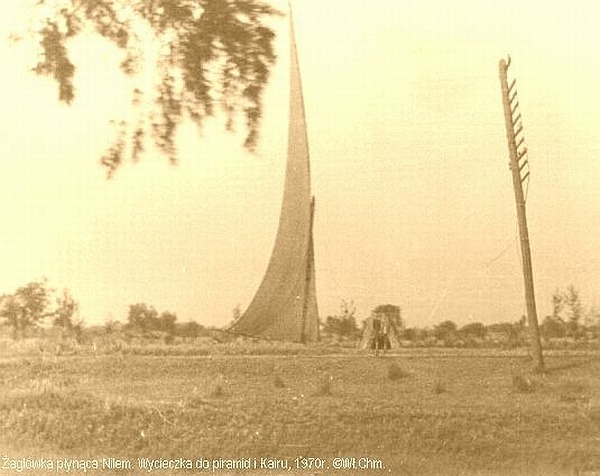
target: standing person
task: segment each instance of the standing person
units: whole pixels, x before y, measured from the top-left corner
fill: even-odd
[[[373,313],[372,318],[372,327],[373,331],[372,336],[372,347],[375,351],[375,356],[378,356],[382,341],[382,321],[378,313]]]
[[[381,320],[380,333],[380,348],[382,348],[385,355],[387,350],[391,348],[390,340],[388,333],[389,325],[387,316],[384,316]]]

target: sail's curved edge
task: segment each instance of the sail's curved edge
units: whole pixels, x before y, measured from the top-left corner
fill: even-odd
[[[313,342],[319,339],[318,309],[316,295],[313,237],[314,202],[311,193],[309,152],[303,99],[293,27],[290,14],[290,102],[286,175],[279,224],[272,255],[264,277],[248,309],[229,329],[232,333],[277,340],[300,342]]]

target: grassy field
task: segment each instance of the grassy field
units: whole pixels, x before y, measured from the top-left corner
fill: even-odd
[[[366,474],[425,475],[600,474],[600,355],[589,353],[547,356],[549,371],[546,375],[529,375],[530,362],[523,356],[491,350],[461,352],[435,349],[407,351],[379,358],[359,352],[336,355],[240,355],[174,356],[117,355],[33,356],[5,358],[0,362],[0,450],[14,460],[25,456],[87,460],[111,457],[131,461],[134,470],[92,469],[86,474],[149,474],[148,469],[137,469],[137,458],[199,460],[256,458],[258,468],[247,470],[219,469],[217,474],[287,474],[287,470],[260,469],[261,457],[287,460],[294,474]],[[323,468],[296,468],[296,457],[324,458]],[[336,456],[347,458],[346,463],[371,467],[333,470]],[[30,469],[21,474],[47,474],[40,470]],[[156,474],[173,474],[177,471],[161,470]],[[200,474],[197,468],[181,474]],[[0,474],[18,474],[14,468]]]

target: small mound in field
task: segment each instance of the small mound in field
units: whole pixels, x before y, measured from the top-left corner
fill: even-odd
[[[314,395],[320,397],[333,395],[333,379],[332,375],[327,377],[323,378],[317,390]]]
[[[226,388],[227,383],[225,377],[221,374],[219,374],[213,383],[209,390],[209,396],[213,398],[222,398],[227,395]]]
[[[600,405],[598,405],[590,404],[587,410],[586,414],[588,418],[598,424],[600,424]]]
[[[221,398],[226,396],[226,393],[223,385],[217,384],[211,389],[210,396],[214,398]]]
[[[520,375],[513,375],[512,382],[513,390],[518,393],[531,393],[535,391],[535,386],[533,381],[529,377]]]
[[[398,365],[396,363],[392,363],[388,368],[387,376],[389,380],[394,381],[398,380],[403,379],[409,376],[409,373],[407,372]]]
[[[282,378],[278,375],[276,376],[275,377],[273,383],[276,389],[277,388],[285,388],[285,384]]]
[[[439,380],[434,381],[433,389],[433,393],[437,395],[448,392],[445,383]]]

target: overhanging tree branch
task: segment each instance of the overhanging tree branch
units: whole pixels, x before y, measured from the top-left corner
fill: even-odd
[[[225,112],[227,130],[233,130],[238,115],[244,117],[246,133],[244,146],[251,151],[256,147],[262,114],[262,96],[276,57],[273,45],[276,33],[264,22],[279,12],[259,0],[41,0],[33,9],[38,16],[35,29],[40,59],[34,70],[37,74],[50,76],[58,83],[58,100],[69,104],[76,98],[73,80],[77,68],[69,58],[69,41],[87,29],[92,29],[124,51],[126,57],[119,63],[123,73],[134,76],[145,70],[154,74],[152,85],[148,87],[137,85],[132,88],[131,101],[135,111],[135,118],[129,122],[120,121],[116,138],[100,160],[110,178],[128,155],[135,161],[145,150],[149,140],[175,164],[176,160],[176,133],[182,121],[188,117],[201,127],[205,118],[214,115],[217,104]],[[148,44],[155,45],[158,54],[148,54]]]

